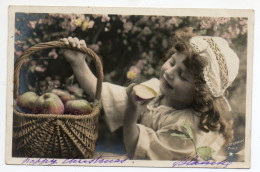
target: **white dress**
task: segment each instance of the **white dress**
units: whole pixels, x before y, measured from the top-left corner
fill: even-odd
[[[220,161],[225,160],[226,157],[223,148],[224,138],[217,132],[210,132],[206,133],[199,129],[200,113],[196,112],[192,109],[177,110],[172,107],[161,105],[159,105],[159,100],[162,96],[158,96],[148,103],[145,110],[141,116],[138,125],[140,132],[134,156],[134,159],[168,160],[182,160],[189,156],[190,159],[196,156],[195,149],[203,146],[209,146],[215,151],[212,156],[215,161]],[[105,119],[111,131],[114,131],[123,125],[123,115],[126,104],[127,97],[125,87],[120,86],[109,83],[103,83],[102,94],[102,103],[105,115]],[[182,139],[179,137],[171,136],[168,131],[171,130],[177,130],[185,133],[184,124],[187,120],[189,122],[194,136],[193,142],[189,139]],[[143,83],[144,84],[154,89],[160,95],[159,86],[160,81],[155,78]]]

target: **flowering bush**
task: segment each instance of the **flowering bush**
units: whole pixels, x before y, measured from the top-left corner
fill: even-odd
[[[247,18],[201,17],[181,17],[159,16],[140,16],[106,15],[72,14],[47,14],[43,13],[37,14],[29,13],[16,13],[15,34],[15,57],[20,56],[22,52],[35,44],[45,42],[57,40],[61,38],[70,36],[85,40],[89,48],[95,51],[102,61],[104,69],[104,80],[113,83],[123,85],[127,85],[131,82],[141,82],[154,77],[159,77],[162,58],[171,45],[171,39],[173,34],[176,29],[186,26],[192,26],[199,35],[220,36],[226,39],[230,45],[238,54],[240,58],[240,70],[238,78],[230,92],[245,88],[245,84],[239,82],[245,83],[246,79],[246,62]],[[30,67],[26,74],[37,79],[37,84],[33,87],[41,87],[40,93],[51,87],[66,87],[68,82],[68,78],[73,74],[68,63],[64,60],[58,61],[63,58],[59,49],[52,49],[45,52],[35,55],[32,61],[28,61],[25,65]],[[65,66],[59,72],[55,71],[61,66]]]

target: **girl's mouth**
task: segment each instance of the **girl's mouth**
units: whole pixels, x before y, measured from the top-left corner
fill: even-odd
[[[162,84],[165,85],[163,86],[169,89],[173,89],[173,88],[165,79],[164,77],[162,80]]]

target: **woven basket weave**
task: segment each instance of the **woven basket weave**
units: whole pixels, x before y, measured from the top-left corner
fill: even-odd
[[[96,143],[98,136],[98,122],[100,110],[100,104],[101,92],[103,77],[103,72],[102,65],[97,55],[90,49],[86,47],[74,48],[69,45],[65,45],[62,41],[53,41],[50,42],[38,44],[25,51],[17,60],[14,71],[14,98],[19,97],[19,79],[21,67],[28,57],[37,51],[52,48],[64,48],[79,51],[89,55],[94,61],[97,72],[97,84],[93,109],[91,114],[83,115],[46,114],[28,114],[17,111],[14,107],[13,130],[13,142],[15,146],[15,150],[23,153],[27,157],[36,157],[59,158],[92,158],[94,155]]]

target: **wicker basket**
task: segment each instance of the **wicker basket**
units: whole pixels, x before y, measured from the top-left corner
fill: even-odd
[[[98,136],[98,122],[100,110],[100,104],[101,92],[103,77],[103,72],[102,65],[97,55],[90,49],[86,47],[76,48],[66,45],[61,41],[54,41],[52,42],[42,43],[32,47],[25,51],[18,59],[15,65],[14,74],[14,99],[18,97],[19,87],[19,78],[22,65],[25,62],[26,58],[37,51],[50,48],[64,48],[76,50],[87,54],[94,60],[97,71],[97,84],[93,109],[92,113],[87,115],[72,115],[50,114],[28,114],[17,111],[14,107],[13,130],[13,143],[15,151],[22,152],[23,156],[30,157],[60,158],[92,158],[94,155],[96,143]]]

